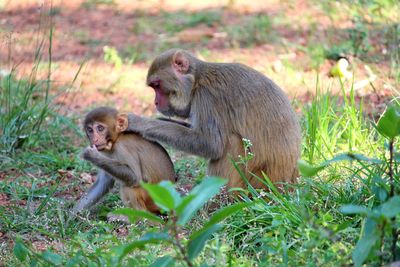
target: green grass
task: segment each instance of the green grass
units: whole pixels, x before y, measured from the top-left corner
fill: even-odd
[[[274,31],[273,26],[273,20],[271,17],[264,14],[260,14],[255,16],[246,18],[240,22],[234,25],[230,25],[226,30],[229,36],[230,44],[234,47],[245,47],[257,45],[274,42],[277,38],[278,33]]]
[[[264,264],[276,266],[343,266],[352,264],[352,253],[358,240],[363,220],[361,216],[349,216],[342,213],[340,208],[347,204],[374,206],[381,201],[378,197],[380,190],[378,177],[384,177],[384,170],[373,164],[341,162],[332,165],[312,179],[302,177],[297,184],[292,186],[293,193],[282,194],[277,191],[260,193],[250,190],[254,199],[262,199],[258,205],[250,208],[245,212],[236,215],[227,222],[226,238],[232,243],[238,255],[244,255]],[[354,97],[351,90],[349,96],[334,96],[330,94],[322,94],[318,91],[314,101],[304,107],[302,124],[304,141],[302,158],[310,162],[319,163],[331,158],[337,154],[351,151],[374,157],[382,158],[385,153],[383,138],[379,137],[369,121],[362,116],[362,109],[354,101]],[[378,259],[372,257],[370,263],[377,264]],[[389,256],[385,254],[382,262],[389,261]],[[340,99],[342,104],[337,104]]]
[[[290,194],[282,194],[277,191],[263,192],[251,191],[255,199],[260,199],[258,204],[229,218],[226,222],[224,231],[216,235],[207,245],[200,259],[209,263],[222,266],[228,263],[246,266],[254,264],[327,266],[348,265],[352,263],[351,254],[359,237],[363,219],[359,216],[346,216],[339,210],[342,205],[373,203],[373,179],[382,171],[372,165],[367,167],[354,163],[343,163],[333,164],[314,178],[301,178]],[[92,172],[93,168],[79,158],[79,144],[83,144],[84,137],[72,120],[55,114],[50,109],[42,127],[46,129],[40,139],[29,146],[18,148],[9,155],[10,161],[2,162],[2,169],[10,173],[8,177],[0,182],[0,192],[7,195],[12,205],[0,208],[1,228],[11,239],[20,238],[33,252],[35,241],[62,242],[62,247],[51,250],[69,259],[78,255],[86,263],[101,261],[112,263],[113,259],[110,249],[130,240],[137,239],[148,226],[145,222],[137,226],[124,226],[117,222],[107,222],[106,213],[122,205],[116,194],[110,194],[95,212],[73,219],[68,215],[74,201],[63,197],[63,193],[72,188],[80,189],[82,185],[79,177],[82,172]],[[355,104],[353,90],[347,96],[322,93],[318,84],[316,98],[309,104],[304,105],[302,121],[303,135],[303,159],[316,164],[331,158],[335,155],[344,152],[355,152],[378,157],[383,155],[383,139],[379,138],[368,120],[362,116],[362,106]],[[139,250],[125,258],[124,262],[141,266],[151,263],[159,255],[163,255],[169,248],[161,245],[151,248],[159,254],[150,254]],[[193,159],[177,158],[176,169],[181,176],[202,176],[195,169],[204,169],[204,162]],[[186,230],[187,234],[202,225],[210,215],[203,209]],[[18,265],[18,260],[12,255],[11,246],[5,246],[0,255],[10,266]],[[121,227],[129,229],[128,236],[119,238],[116,234]],[[51,260],[51,255],[35,254],[40,263],[47,256]],[[59,172],[60,168],[67,171],[68,175]],[[70,143],[78,141],[75,146]]]
[[[154,32],[161,33],[165,33],[172,35],[185,29],[197,26],[202,24],[208,26],[220,25],[221,20],[221,13],[218,11],[201,11],[192,13],[188,12],[180,11],[175,12],[162,12],[156,16],[144,13],[145,14],[138,13],[138,19],[132,27],[131,31],[137,34],[144,33],[149,34]]]
[[[80,151],[87,143],[75,116],[61,117],[52,102],[51,87],[51,70],[55,67],[51,61],[43,63],[40,55],[45,52],[39,46],[36,60],[30,76],[18,79],[14,72],[0,79],[1,92],[0,97],[0,197],[6,197],[7,205],[0,205],[0,261],[8,266],[21,266],[20,258],[26,251],[31,263],[38,262],[40,266],[53,266],[65,259],[78,262],[83,266],[116,265],[115,249],[139,238],[146,232],[160,230],[146,221],[131,225],[107,221],[107,214],[122,205],[117,192],[110,194],[92,211],[75,218],[70,217],[70,211],[77,198],[88,187],[81,175],[95,175],[96,170],[80,158]],[[365,228],[365,216],[358,214],[343,214],[341,207],[350,204],[375,208],[387,200],[389,184],[387,177],[388,167],[365,161],[341,161],[329,165],[312,178],[301,177],[288,193],[279,192],[265,180],[270,190],[261,192],[249,188],[242,201],[257,203],[224,220],[224,230],[214,235],[196,262],[205,262],[210,266],[353,266],[352,254]],[[384,160],[388,158],[387,142],[374,128],[376,122],[365,116],[363,102],[358,102],[351,87],[322,86],[318,81],[315,85],[315,97],[308,103],[299,103],[303,133],[302,158],[313,165],[318,165],[342,153],[354,153]],[[225,28],[217,11],[203,11],[195,14],[179,12],[173,14],[163,13],[155,19],[144,13],[131,30],[135,33],[152,33],[156,29],[170,37],[181,30],[203,24],[225,29],[229,34],[229,45],[243,47],[259,45],[272,42],[276,36],[274,19],[264,16],[248,17],[243,25],[231,25]],[[349,52],[358,57],[368,55],[376,48],[364,50],[376,32],[363,18],[345,33],[350,39],[349,43],[338,42],[318,43],[315,39],[313,44],[300,49],[310,57],[312,68],[318,69],[325,59]],[[117,65],[147,60],[162,50],[176,44],[162,36],[151,43],[144,42],[132,45],[121,51],[108,50],[105,61]],[[323,0],[322,4],[333,24],[342,18],[341,7],[358,15],[365,9],[383,13],[375,23],[383,23],[391,18],[391,1],[373,1],[359,7],[340,2],[333,4]],[[206,161],[193,157],[188,157],[169,149],[174,158],[175,168],[180,177],[178,186],[199,183],[205,175]],[[174,253],[172,246],[154,244],[143,250],[136,250],[124,258],[123,264],[130,266],[146,266],[160,256]],[[390,74],[399,81],[398,24],[390,22],[383,29],[383,38],[392,66]],[[383,244],[373,249],[365,264],[380,267],[390,262],[390,236],[382,235]],[[189,235],[203,226],[213,213],[211,204],[199,212],[189,224],[182,228],[182,242],[186,242]],[[395,142],[395,155],[396,193],[399,193],[398,168],[398,146]],[[36,75],[38,68],[49,70],[48,78],[42,81]],[[89,7],[113,1],[86,1]],[[39,244],[45,244],[49,251],[43,253],[38,250]],[[224,199],[216,199],[217,205],[228,205]],[[296,69],[290,62],[283,62],[287,69]],[[389,223],[381,229],[390,233]],[[207,56],[210,51],[203,47],[202,53]],[[88,39],[85,34],[78,33],[83,40]],[[339,89],[339,94],[330,93]],[[186,44],[190,48],[197,44]]]

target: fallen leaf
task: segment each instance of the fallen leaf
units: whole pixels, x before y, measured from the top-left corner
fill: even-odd
[[[80,176],[81,181],[83,181],[85,183],[89,184],[93,183],[95,179],[94,176],[90,175],[92,174],[87,173],[83,172],[85,173],[81,173]]]

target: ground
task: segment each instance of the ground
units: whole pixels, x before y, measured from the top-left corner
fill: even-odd
[[[153,94],[144,84],[147,69],[152,58],[163,49],[174,47],[186,47],[206,60],[244,63],[266,74],[280,85],[291,97],[302,101],[307,93],[314,93],[317,72],[321,81],[328,89],[335,80],[327,76],[335,60],[327,60],[309,53],[315,50],[317,54],[322,46],[331,51],[349,38],[346,31],[356,26],[349,16],[338,14],[328,14],[319,6],[307,1],[293,2],[255,1],[250,4],[245,1],[220,2],[206,1],[200,5],[190,1],[103,1],[104,5],[101,1],[72,1],[68,3],[53,1],[53,8],[50,13],[50,1],[45,1],[40,6],[34,1],[7,1],[0,15],[1,33],[2,37],[0,57],[4,59],[2,68],[6,70],[16,64],[29,72],[38,43],[47,32],[49,24],[53,25],[52,50],[53,69],[52,78],[55,87],[62,85],[65,93],[58,97],[57,104],[65,105],[67,110],[81,110],[98,103],[108,103],[127,110],[149,115],[155,112],[152,102]],[[395,88],[395,79],[385,74],[390,73],[391,63],[388,57],[388,45],[381,41],[380,23],[372,22],[367,29],[370,36],[368,45],[373,48],[357,57],[352,56],[351,47],[339,52],[350,59],[355,76],[354,82],[359,84],[360,95],[369,95],[373,88],[367,83],[363,86],[359,83],[369,77],[364,67],[369,66],[377,77],[373,83],[379,94],[385,95]],[[104,60],[104,46],[117,49],[117,59]],[[82,63],[83,68],[74,84],[70,84]],[[115,68],[115,60],[125,63]],[[262,15],[267,19],[256,19]],[[250,33],[244,35],[243,28]]]
[[[272,79],[288,94],[300,116],[301,106],[309,102],[316,92],[316,82],[325,91],[340,92],[339,79],[330,75],[330,71],[340,57],[347,57],[354,77],[344,81],[348,89],[353,83],[357,100],[365,99],[364,115],[373,117],[380,113],[398,89],[400,76],[396,59],[399,55],[398,27],[400,11],[397,7],[377,19],[372,13],[362,13],[353,6],[342,5],[335,1],[275,1],[179,1],[175,0],[129,1],[120,0],[52,1],[0,1],[0,76],[8,73],[15,68],[17,77],[27,77],[32,71],[33,66],[37,66],[38,78],[47,78],[50,54],[45,51],[51,46],[51,86],[52,104],[60,114],[74,117],[77,126],[84,113],[94,106],[111,105],[123,110],[149,116],[157,114],[153,103],[154,93],[145,84],[147,70],[153,58],[163,50],[174,47],[188,49],[204,60],[219,62],[239,62],[253,67]],[[93,181],[93,174],[89,171],[75,171],[59,169],[60,184],[63,191],[58,191],[54,196],[63,199],[76,199]],[[204,170],[204,162],[198,162],[187,156],[173,152],[174,161],[180,161],[178,171],[181,176],[191,180]],[[10,205],[26,207],[26,201],[14,201],[7,192],[0,192],[0,205],[6,207]],[[0,181],[15,181],[21,173],[14,169],[0,170]],[[50,245],[56,247],[63,244],[54,244],[33,236],[33,246],[39,250],[44,250]],[[0,243],[12,242],[5,232],[0,231]],[[53,181],[44,178],[36,187],[51,186]],[[81,180],[80,186],[68,187],[72,180]],[[40,61],[34,58],[39,48],[43,51]],[[81,140],[75,140],[72,145],[79,147],[85,143]],[[119,234],[123,235],[127,229],[123,228]],[[25,184],[29,189],[33,184]]]

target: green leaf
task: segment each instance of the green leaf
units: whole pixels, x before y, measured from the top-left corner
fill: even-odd
[[[383,215],[387,218],[392,218],[399,214],[400,212],[400,196],[395,196],[391,198],[386,202],[384,203],[379,207],[378,207]]]
[[[298,168],[302,176],[307,177],[311,177],[315,175],[321,170],[325,168],[325,166],[313,166],[303,160],[298,160]]]
[[[363,161],[371,163],[380,164],[384,163],[384,161],[378,159],[372,158],[370,158],[364,155],[360,154],[345,153],[338,156],[331,160],[330,162],[342,160],[352,160]],[[343,158],[340,158],[341,157]]]
[[[118,246],[111,249],[111,254],[119,259],[120,262],[124,257],[135,249],[138,248],[143,248],[145,245],[146,244],[151,242],[139,241],[134,241],[128,244]]]
[[[246,207],[252,206],[255,202],[248,202],[246,203],[236,203],[218,210],[218,211],[214,213],[210,219],[203,227],[203,229],[211,226],[215,224],[220,222],[229,216]],[[190,238],[193,238],[193,234],[192,237]]]
[[[173,197],[168,189],[161,185],[155,184],[151,184],[141,183],[144,189],[148,192],[155,203],[156,205],[165,211],[169,211],[174,209],[175,208],[175,204],[174,197]]]
[[[362,214],[366,215],[370,213],[370,209],[369,209],[366,207],[357,205],[353,205],[349,204],[351,205],[346,205],[341,207],[340,210],[342,213],[347,214]]]
[[[158,241],[162,241],[169,240],[170,238],[169,234],[164,232],[158,233],[153,233],[149,232],[151,233],[146,233],[144,236],[139,239],[139,241],[151,241],[149,242]]]
[[[19,240],[17,240],[15,245],[13,249],[14,254],[17,258],[19,261],[24,262],[28,255],[29,251],[27,247]]]
[[[379,200],[383,202],[384,201],[387,199],[388,195],[388,193],[386,189],[381,187],[376,187],[376,195],[378,196]]]
[[[345,153],[337,155],[335,157],[320,164],[315,166],[310,165],[310,164],[303,160],[298,160],[298,167],[301,174],[306,177],[311,177],[315,175],[320,171],[325,168],[329,165],[336,162],[345,161],[351,161],[355,160],[360,161],[364,161],[377,164],[381,164],[384,162],[378,159],[370,158],[369,158],[361,154]]]
[[[335,162],[346,161],[354,161],[352,160],[360,161],[364,161],[372,163],[379,164],[383,163],[384,162],[378,159],[370,158],[369,158],[364,155],[360,154],[347,153],[343,153],[343,154],[336,155],[336,156],[329,160],[321,164],[321,165],[326,166],[330,164]]]
[[[179,225],[183,225],[187,223],[196,212],[210,199],[218,193],[220,189],[228,180],[220,178],[214,177],[206,177],[200,184],[193,188],[189,195],[185,197],[184,201],[177,207],[177,214],[179,218],[177,222]]]
[[[354,264],[355,267],[361,266],[368,257],[372,249],[377,243],[379,239],[379,234],[377,230],[376,232],[377,227],[377,223],[370,219],[367,219],[366,224],[364,231],[364,237],[360,238],[352,254],[352,257]]]
[[[173,197],[174,201],[174,209],[178,206],[179,206],[182,200],[181,194],[177,192],[174,185],[171,181],[163,181],[158,184],[161,186],[162,186],[167,189],[172,197]]]
[[[395,152],[394,154],[394,158],[393,158],[396,162],[400,162],[400,153],[399,152]]]
[[[82,252],[81,250],[79,251],[75,254],[73,258],[69,259],[67,263],[66,262],[66,267],[81,266],[83,265],[82,261],[83,255],[82,257]]]
[[[191,260],[195,258],[201,252],[204,247],[206,242],[214,233],[222,228],[222,226],[218,224],[215,224],[208,228],[199,232],[194,239],[190,239],[188,245],[188,256]]]
[[[50,251],[46,251],[42,253],[41,257],[46,261],[54,265],[61,265],[63,262],[63,260],[62,256],[59,255],[51,252]]]
[[[126,215],[131,223],[135,223],[138,219],[144,218],[155,222],[161,223],[165,222],[162,219],[155,215],[146,211],[136,210],[129,208],[122,208],[118,209],[111,213],[118,215]]]
[[[170,239],[169,235],[166,233],[148,233],[143,236],[143,237],[136,241],[134,241],[126,245],[122,245],[117,247],[112,248],[112,254],[117,257],[118,257],[120,262],[124,257],[135,249],[139,248],[143,248],[146,244],[156,244]]]
[[[379,120],[377,124],[377,129],[379,133],[389,139],[392,139],[400,134],[400,112],[398,107],[393,106],[389,106],[385,111]]]
[[[220,188],[227,183],[227,179],[220,178],[212,176],[208,176],[203,179],[201,183],[194,187],[190,193],[191,194],[199,194],[199,193],[203,194],[208,197],[209,200],[211,198],[218,193]]]
[[[164,256],[159,258],[154,262],[148,267],[165,267],[174,266],[175,261],[173,257],[169,256]]]
[[[34,258],[35,259],[30,259],[30,265],[28,266],[33,267],[39,266],[39,260]]]
[[[176,213],[179,217],[183,213],[186,207],[196,196],[196,195],[192,194],[194,195],[188,195],[183,198],[180,205],[176,208]]]

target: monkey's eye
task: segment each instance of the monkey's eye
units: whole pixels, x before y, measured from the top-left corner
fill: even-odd
[[[89,133],[93,133],[93,129],[91,127],[87,127],[86,131]]]
[[[104,128],[102,125],[98,125],[97,128],[98,131],[101,132],[105,129]]]
[[[161,82],[159,81],[161,80],[156,80],[152,82],[148,85],[154,89],[160,89]]]

